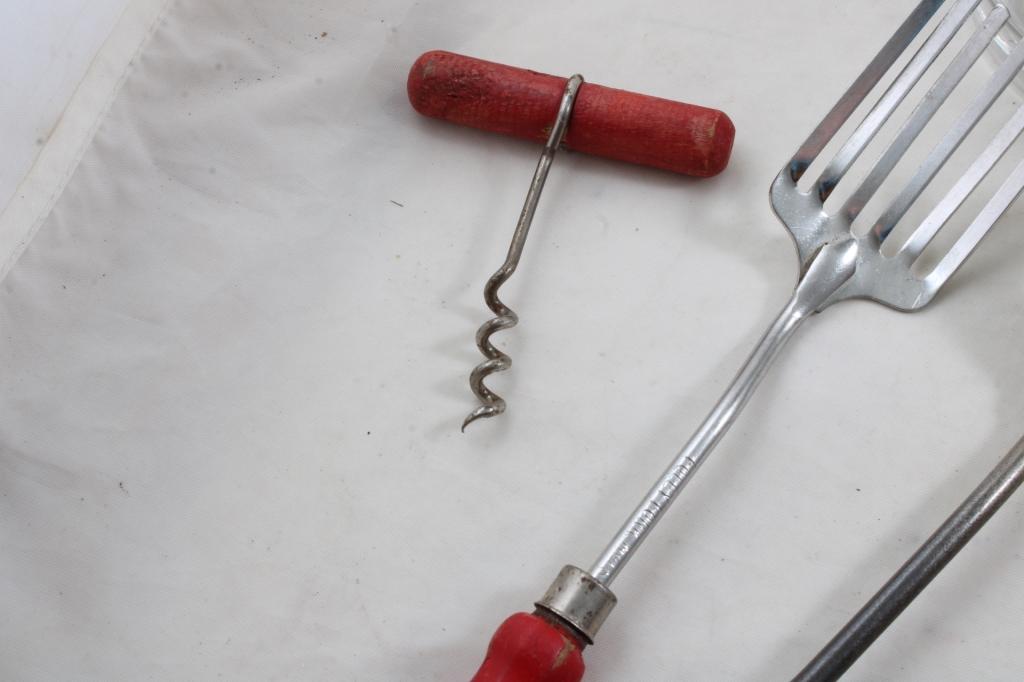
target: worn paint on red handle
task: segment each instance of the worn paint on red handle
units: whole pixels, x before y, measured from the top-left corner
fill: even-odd
[[[736,130],[728,116],[719,110],[643,95],[584,82],[580,88],[564,142],[565,147],[590,154],[700,177],[714,176],[727,166]],[[421,114],[477,128],[543,142],[550,132],[567,79],[442,51],[430,51],[419,57],[410,70],[407,87],[411,104]]]
[[[584,668],[581,642],[535,614],[516,613],[503,622],[494,635],[488,647],[485,660],[470,682],[578,682],[582,679]]]

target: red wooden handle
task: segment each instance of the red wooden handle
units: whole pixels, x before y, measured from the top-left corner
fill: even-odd
[[[721,172],[727,166],[736,130],[728,116],[721,111],[586,83],[580,87],[564,142],[565,147],[590,154],[705,178]],[[549,134],[567,79],[442,51],[430,51],[420,56],[410,70],[407,87],[411,104],[420,114],[486,130],[544,142]]]
[[[580,682],[585,671],[581,652],[583,647],[577,640],[537,615],[516,613],[503,622],[494,635],[489,645],[485,660],[470,682]]]

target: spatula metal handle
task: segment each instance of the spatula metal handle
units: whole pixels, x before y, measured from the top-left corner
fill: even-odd
[[[608,586],[631,557],[682,489],[689,481],[738,416],[765,375],[771,363],[802,321],[819,309],[854,273],[858,244],[853,238],[831,243],[822,248],[799,283],[792,297],[765,334],[714,408],[634,511],[588,572],[600,583]]]

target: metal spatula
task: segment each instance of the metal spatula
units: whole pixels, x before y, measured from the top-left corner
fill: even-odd
[[[948,222],[974,192],[1024,129],[1024,106],[1016,111],[981,151],[957,181],[914,228],[897,250],[881,247],[949,159],[1024,65],[1024,44],[1015,47],[925,157],[916,171],[877,216],[861,216],[862,211],[1009,18],[1008,10],[998,4],[953,56],[950,45],[981,0],[954,0],[946,14],[823,169],[808,192],[798,188],[799,180],[943,5],[944,0],[924,0],[916,8],[789,161],[772,184],[770,196],[774,210],[793,236],[801,263],[801,277],[793,295],[706,419],[636,508],[589,571],[567,565],[538,604],[537,616],[589,644],[616,601],[609,586],[743,409],[780,349],[805,319],[837,302],[853,298],[868,298],[902,311],[913,311],[926,305],[969,255],[1024,187],[1024,163],[1017,165],[987,199],[968,226],[926,274],[919,274],[914,268],[927,245]],[[855,162],[939,56],[952,57],[862,180],[836,211],[824,205]],[[852,230],[855,220],[871,217],[870,229],[861,235]],[[509,633],[499,630],[491,646],[507,644]],[[533,626],[519,617],[516,635]],[[501,649],[506,657],[515,645]],[[505,679],[486,675],[475,679]]]
[[[791,299],[769,329],[722,398],[592,568],[592,576],[604,586],[611,582],[740,412],[779,350],[806,318],[841,300],[866,297],[905,312],[924,307],[960,266],[1024,187],[1024,163],[1017,165],[931,271],[920,277],[912,268],[923,251],[1024,130],[1024,106],[1018,109],[892,256],[882,255],[882,244],[956,149],[1024,65],[1024,42],[1012,51],[930,152],[909,181],[874,221],[871,230],[861,237],[851,232],[851,225],[934,114],[1008,19],[1008,11],[999,4],[959,51],[907,119],[885,151],[839,210],[829,213],[823,205],[855,161],[979,4],[979,0],[958,0],[824,169],[810,191],[801,191],[796,184],[833,136],[943,3],[939,0],[921,2],[873,61],[837,103],[775,179],[770,192],[772,206],[795,240],[803,274]]]

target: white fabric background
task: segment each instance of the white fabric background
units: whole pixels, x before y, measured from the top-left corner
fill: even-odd
[[[588,564],[703,415],[790,291],[798,267],[789,238],[766,205],[769,180],[913,3],[619,3],[249,2],[178,0],[154,32],[67,187],[0,288],[0,452],[4,561],[0,562],[0,678],[15,680],[458,680],[473,674],[494,628],[510,612],[529,609],[563,563]],[[1021,431],[1021,213],[1018,206],[930,309],[910,316],[856,301],[808,323],[700,475],[614,587],[621,602],[586,656],[589,680],[781,680],[796,672],[981,478]],[[501,337],[516,366],[493,384],[511,403],[507,415],[460,434],[457,426],[472,404],[464,380],[478,358],[472,335],[485,316],[479,288],[502,258],[538,152],[537,147],[418,118],[405,101],[405,74],[416,55],[437,47],[554,73],[583,72],[590,81],[723,108],[739,129],[732,165],[718,178],[700,182],[566,153],[557,158],[521,269],[505,291],[522,324]],[[1021,502],[1015,499],[849,673],[852,680],[1017,679],[1024,664]]]
[[[0,61],[5,65],[0,77],[0,88],[5,94],[0,110],[0,129],[3,135],[4,153],[0,158],[0,207],[6,206],[21,180],[61,119],[66,105],[130,0],[46,0],[39,2],[9,2],[0,7]]]

